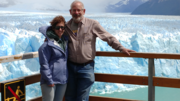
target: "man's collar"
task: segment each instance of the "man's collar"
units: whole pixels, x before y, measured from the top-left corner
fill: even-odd
[[[82,24],[85,24],[85,17],[83,15],[82,21],[81,19]]]

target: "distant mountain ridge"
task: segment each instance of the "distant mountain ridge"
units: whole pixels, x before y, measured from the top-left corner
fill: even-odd
[[[149,0],[149,1],[143,4],[142,4],[135,9],[131,14],[135,15],[134,14],[146,15],[144,14],[153,15],[180,15],[180,0]]]
[[[120,1],[117,3],[113,5],[108,5],[106,8],[106,12],[131,12],[135,10],[135,8],[136,8],[140,5],[147,1],[148,0],[124,0]]]

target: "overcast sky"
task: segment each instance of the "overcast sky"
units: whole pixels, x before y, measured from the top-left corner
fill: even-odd
[[[47,11],[63,11],[68,12],[69,8],[70,10],[70,4],[75,0],[0,0],[0,11],[22,11],[26,12],[33,11],[40,11],[44,12]],[[108,4],[114,4],[120,1],[128,2],[127,1],[129,0],[79,0],[83,2],[86,10],[86,12],[104,12],[105,8]]]

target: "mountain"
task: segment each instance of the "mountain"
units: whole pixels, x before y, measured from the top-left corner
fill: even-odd
[[[140,5],[147,1],[148,0],[121,0],[123,1],[119,1],[118,3],[112,5],[112,4],[107,6],[106,8],[106,12],[131,12],[135,10],[135,8],[136,8]]]
[[[154,15],[180,15],[180,0],[149,0],[149,1],[143,4],[142,4],[135,9],[131,14],[138,14],[147,15],[145,14]]]

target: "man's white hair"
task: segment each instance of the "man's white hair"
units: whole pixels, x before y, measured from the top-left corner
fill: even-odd
[[[84,9],[84,4],[80,1],[78,0],[76,0],[72,2],[70,8],[71,10],[72,8],[72,6],[77,3],[81,3],[82,9]]]

